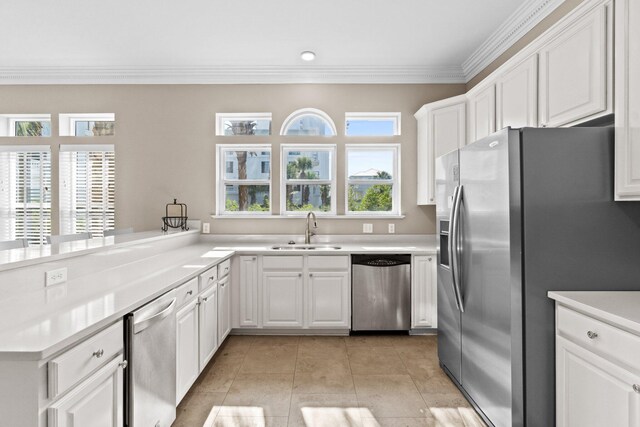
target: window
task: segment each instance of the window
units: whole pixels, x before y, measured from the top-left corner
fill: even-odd
[[[271,213],[271,179],[269,167],[265,171],[263,163],[269,164],[271,157],[271,145],[218,145],[218,167],[217,206],[218,215],[267,215]],[[225,165],[224,170],[221,165]]]
[[[335,136],[337,133],[335,125],[332,119],[324,112],[320,110],[311,108],[305,108],[294,112],[285,119],[281,129],[281,135],[312,136]]]
[[[368,113],[345,113],[345,135],[350,136],[391,136],[400,135],[400,129],[401,113],[370,112]]]
[[[272,113],[216,113],[216,136],[242,136],[253,135],[257,136],[264,135],[271,135],[271,131]]]
[[[115,228],[115,155],[113,145],[60,145],[60,234],[72,234],[84,232],[91,232],[94,237],[103,236],[104,230]]]
[[[44,243],[46,236],[51,234],[51,155],[49,146],[0,146],[0,241],[20,239],[28,239],[29,243],[38,244]]]
[[[115,135],[115,114],[111,113],[74,113],[70,114],[60,114],[59,119],[59,136],[93,137],[91,136],[111,136]]]
[[[281,212],[285,214],[305,214],[311,210],[321,213],[336,214],[335,199],[335,184],[336,176],[335,157],[336,145],[313,146],[307,145],[302,146],[282,145],[282,153],[281,172],[283,176],[281,184]]]
[[[0,136],[19,137],[51,137],[51,118],[50,114],[0,114]]]
[[[346,145],[346,169],[347,173],[346,188],[346,198],[347,214],[352,215],[364,214],[389,215],[400,215],[400,147],[397,143],[380,145]]]

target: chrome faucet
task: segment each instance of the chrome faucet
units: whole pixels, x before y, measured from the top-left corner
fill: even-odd
[[[309,211],[306,218],[305,240],[305,244],[310,244],[311,242],[311,237],[316,234],[315,232],[311,231],[310,226],[310,217],[313,217],[313,228],[317,230],[317,221],[315,213],[313,211]]]

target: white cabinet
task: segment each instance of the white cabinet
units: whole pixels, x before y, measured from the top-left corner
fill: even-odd
[[[537,115],[538,111],[538,69],[537,56],[535,54],[507,71],[499,77],[496,83],[496,128],[501,129],[510,126],[514,128],[527,127],[536,127],[538,124]]]
[[[258,256],[241,256],[238,258],[240,271],[239,278],[239,327],[259,327],[259,286],[260,278],[258,272]]]
[[[177,338],[176,343],[177,347],[176,356],[176,405],[180,402],[200,373],[199,354],[199,313],[198,309],[200,300],[194,299],[177,313]]]
[[[263,273],[262,279],[263,293],[263,327],[303,327],[303,297],[302,278],[303,274],[300,272],[281,271],[269,271]]]
[[[430,255],[428,256],[413,256],[412,266],[411,299],[412,303],[411,312],[411,328],[433,328],[437,327],[437,276],[436,255]]]
[[[468,102],[468,110],[469,114],[468,121],[468,144],[480,139],[486,137],[495,131],[496,118],[495,99],[495,84],[492,83],[485,87],[483,82],[482,88],[478,87],[474,88],[467,94]]]
[[[615,61],[615,129],[616,147],[615,162],[616,176],[615,185],[616,200],[640,200],[640,3],[633,0],[616,0],[615,11],[615,38],[616,42]]]
[[[422,205],[435,204],[435,158],[466,145],[466,95],[459,96],[450,98],[425,105],[414,115],[417,120],[417,177],[418,181],[417,190],[417,204]]]
[[[340,327],[349,328],[350,324],[349,318],[350,308],[350,295],[349,276],[348,272],[311,272],[308,274],[307,287],[307,311],[308,315],[307,324],[310,328],[329,328]]]
[[[229,277],[228,275],[219,279],[218,284],[218,338],[220,345],[230,332],[231,328],[230,286]]]
[[[611,38],[608,34],[610,6],[600,5],[566,28],[555,38],[543,46],[540,51],[539,96],[539,112],[540,126],[555,127],[586,119],[610,108],[611,72]]]
[[[218,347],[217,310],[217,286],[212,286],[211,288],[202,293],[199,299],[200,304],[199,309],[199,353],[200,371],[204,368],[214,355]]]
[[[123,423],[123,406],[124,402],[123,391],[123,372],[122,368],[123,358],[119,355],[73,389],[61,399],[49,407],[47,411],[49,427],[121,427]]]

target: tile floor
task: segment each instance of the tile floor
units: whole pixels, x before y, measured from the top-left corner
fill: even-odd
[[[485,426],[472,408],[438,366],[435,336],[372,336],[338,337],[230,336],[178,407],[176,420],[173,427],[209,427],[214,426],[271,427],[297,426],[304,427],[368,427]]]

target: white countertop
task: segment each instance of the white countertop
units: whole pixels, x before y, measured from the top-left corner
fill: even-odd
[[[59,285],[16,293],[0,299],[0,360],[43,360],[75,342],[90,335],[155,298],[187,281],[237,252],[256,254],[284,255],[315,254],[320,255],[362,253],[387,253],[436,254],[436,239],[434,235],[411,236],[324,236],[314,239],[314,244],[342,246],[340,250],[274,250],[271,246],[288,243],[289,236],[225,236],[203,235],[198,243],[165,251],[160,254],[115,265],[111,268],[82,276]],[[51,246],[47,248],[33,248],[13,250],[1,257],[0,272],[23,274],[21,268],[42,268],[36,264],[65,262],[72,257],[112,252],[123,246],[137,245],[145,247],[172,237],[163,233],[149,232],[81,242]],[[299,241],[299,235],[292,238]]]
[[[554,292],[548,292],[548,297],[563,305],[567,306],[581,312],[635,333],[640,333],[640,291],[562,291]]]
[[[22,294],[0,301],[0,359],[39,360],[46,358],[76,341],[90,335],[128,313],[197,275],[212,266],[233,255],[232,251],[213,251],[210,244],[196,244],[177,249],[65,283]]]

